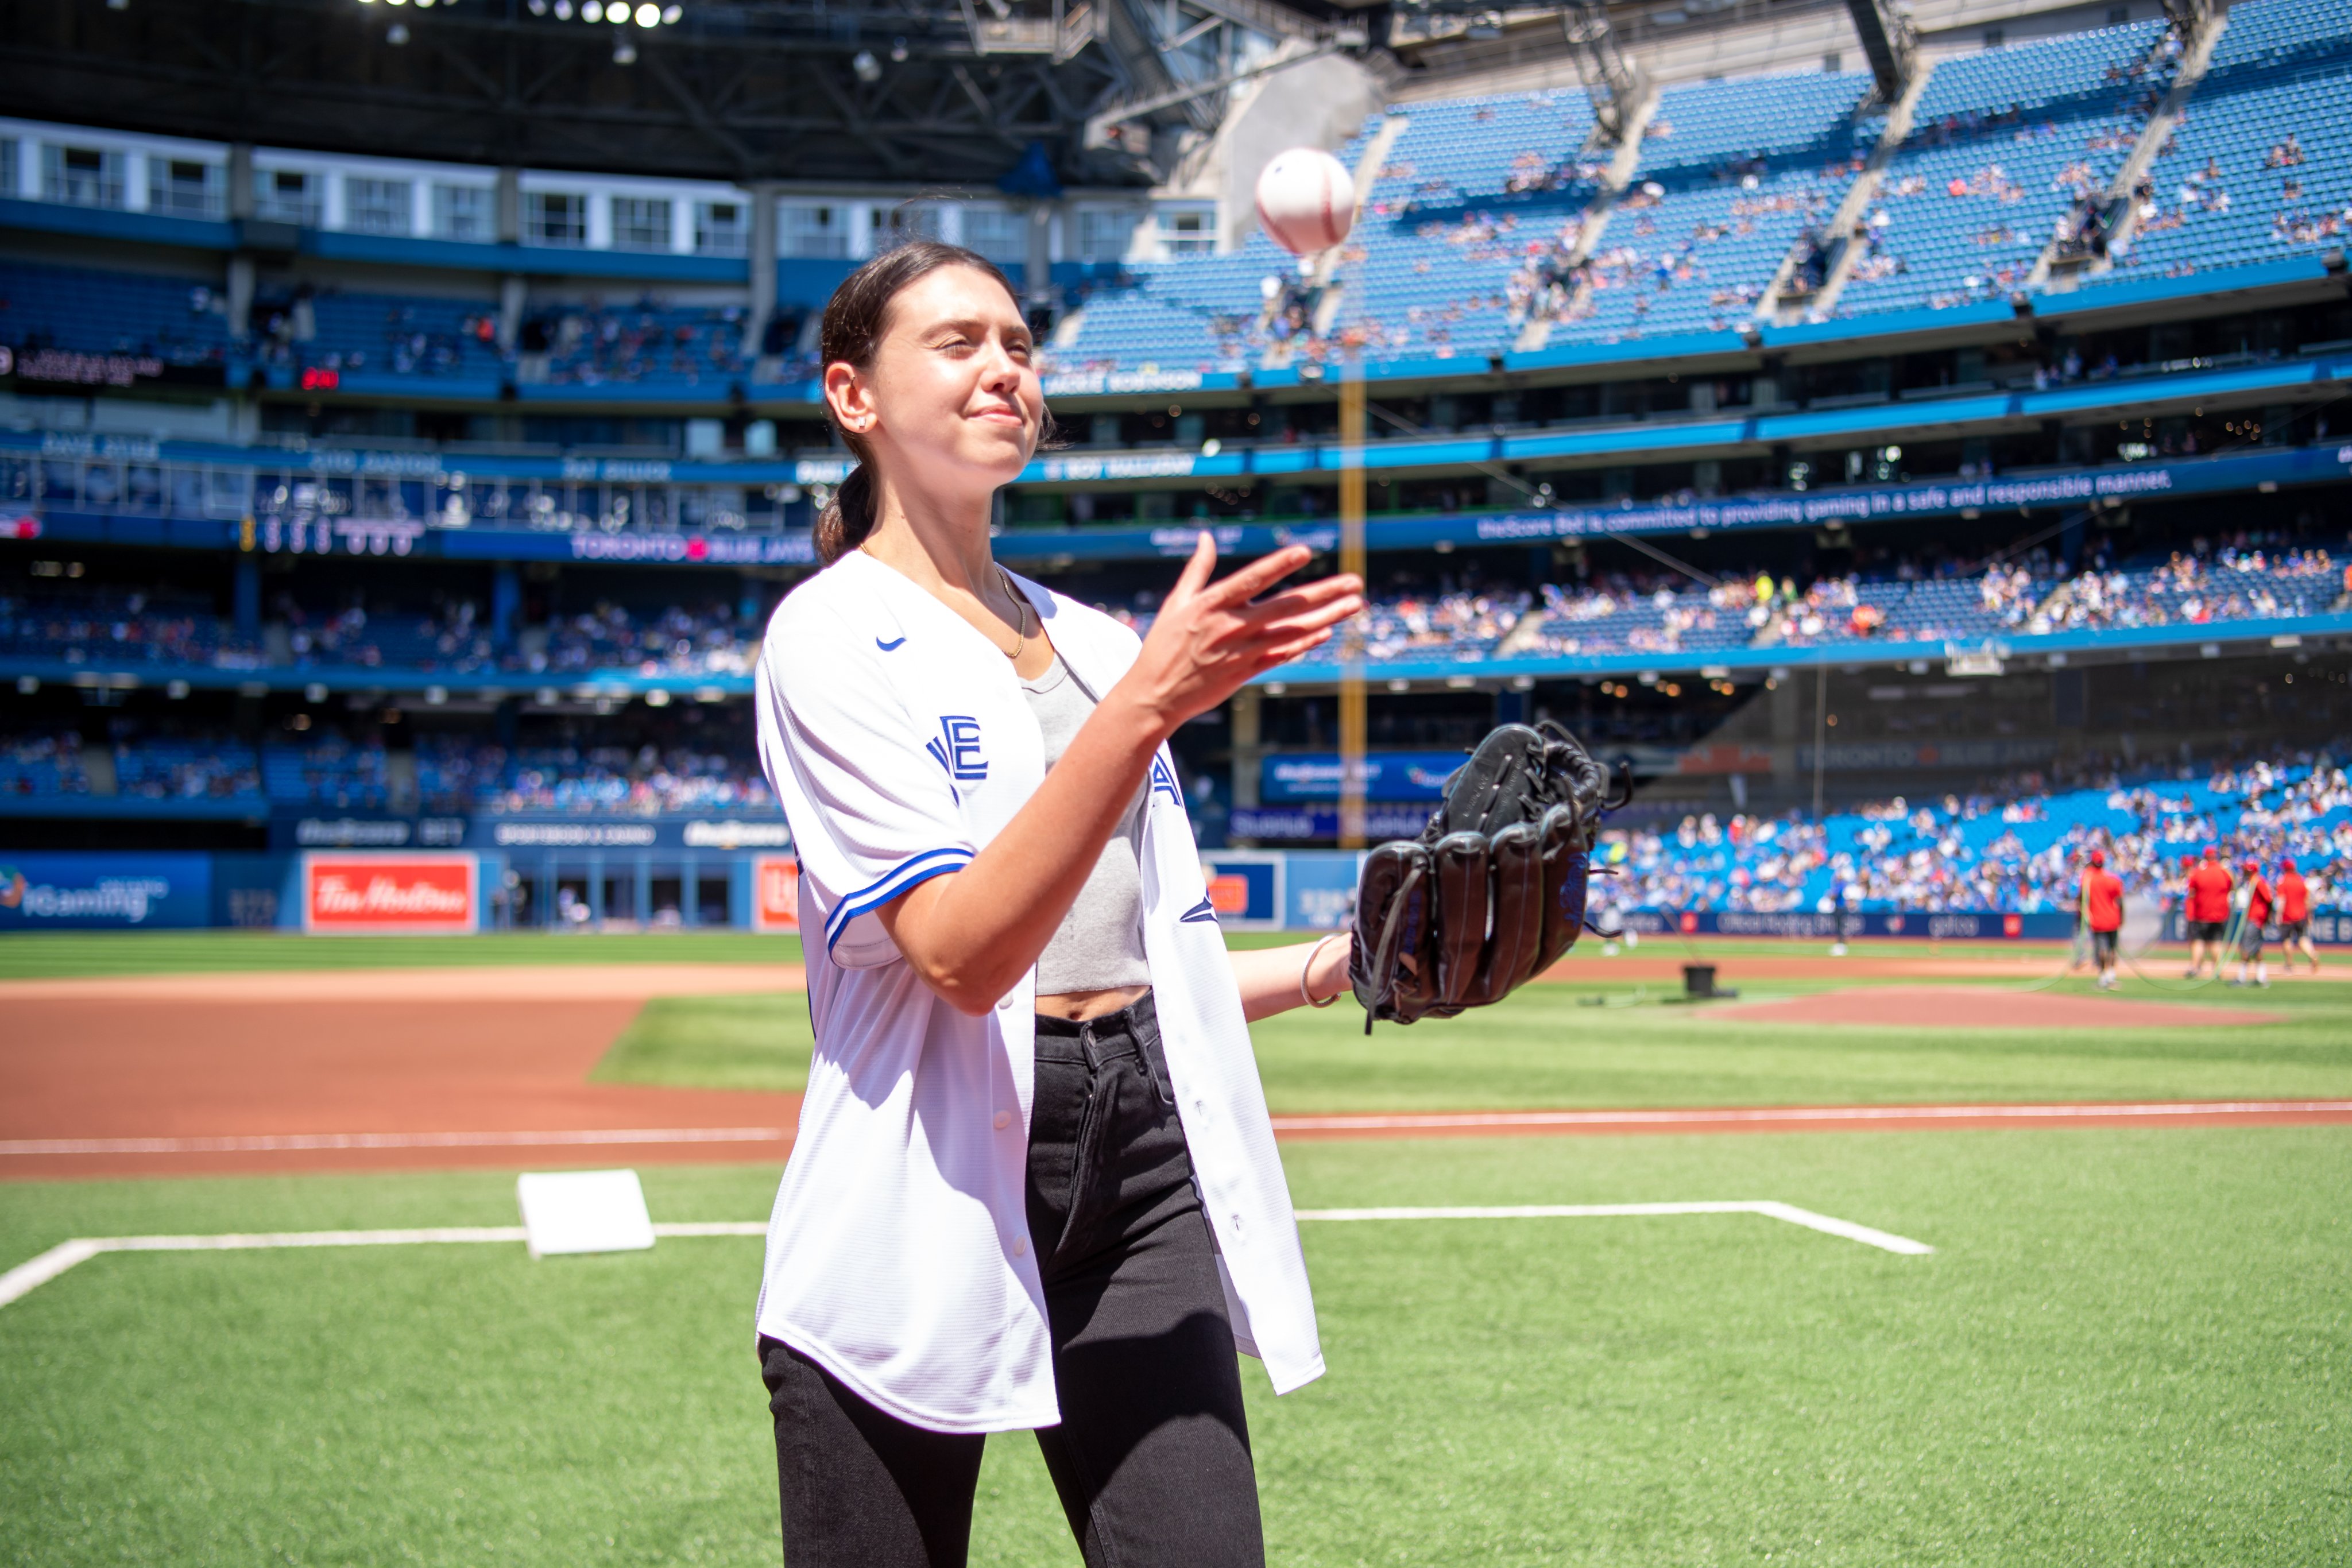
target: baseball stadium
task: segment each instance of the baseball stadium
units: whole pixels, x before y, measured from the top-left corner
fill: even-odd
[[[0,1562],[79,1563],[773,1564],[829,1564],[2344,1563],[2352,1539],[2352,45],[2343,0],[0,0]],[[1039,1196],[1056,1040],[1081,1041],[1086,1151],[1118,1030],[1173,1156],[1231,1414],[1108,1284],[1068,1333],[1057,1281],[1097,1193]],[[977,290],[922,364],[974,363],[994,476],[966,480],[969,585],[916,496],[912,303]],[[940,1533],[878,1424],[966,1445],[967,1536]],[[1092,1435],[1115,1332],[1149,1367],[1135,1446]],[[983,1395],[923,1406],[902,1371],[945,1343]],[[1012,1099],[941,1101],[970,1041]],[[887,1549],[873,1476],[923,1525],[919,1550]],[[1187,1447],[1229,1431],[1256,1511]],[[808,637],[844,604],[896,607],[839,644]],[[1010,1124],[1010,1199],[975,1176]]]

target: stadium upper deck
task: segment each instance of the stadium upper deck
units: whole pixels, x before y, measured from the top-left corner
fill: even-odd
[[[1998,624],[1969,610],[1977,583],[1802,559],[1811,533],[1894,539],[2010,514],[2022,531],[2111,528],[2137,505],[2321,486],[2295,549],[2343,550],[2332,501],[2352,462],[2329,417],[2352,367],[2341,234],[2350,199],[2332,110],[2352,68],[2352,11],[2338,0],[2245,0],[2199,40],[2147,21],[1941,60],[1895,113],[1871,103],[1866,78],[1834,71],[1668,85],[1643,114],[1640,141],[1614,168],[1580,94],[1527,93],[1412,103],[1373,120],[1342,151],[1363,172],[1364,216],[1331,277],[1302,277],[1258,235],[1229,255],[1201,254],[1194,206],[1111,190],[1041,199],[1047,279],[1062,305],[1048,382],[1071,444],[1042,455],[1006,497],[1004,556],[1064,575],[1181,552],[1205,523],[1234,550],[1333,539],[1332,377],[1349,350],[1377,383],[1370,545],[1392,558],[1460,549],[1519,558],[1488,605],[1430,618],[1412,592],[1391,595],[1375,652],[1399,681],[1774,665],[1831,650],[1886,659],[2180,646],[2339,632],[2336,583],[2221,597],[2190,613],[2144,582],[2173,552],[2159,539],[2038,579],[2022,617]],[[845,460],[820,445],[802,327],[835,277],[896,233],[939,232],[1015,266],[1034,259],[1027,198],[764,193],[721,184],[310,155],[0,121],[0,336],[17,432],[0,431],[0,524],[21,538],[87,552],[179,547],[267,562],[356,557],[523,566],[671,565],[788,575],[811,564],[805,525]],[[204,609],[130,618],[69,670],[55,637],[14,633],[12,674],[65,681],[111,669],[219,684],[499,683],[558,674],[682,691],[741,681],[703,622],[659,647],[558,636],[540,666],[512,636],[479,653],[420,604],[378,619],[364,658],[269,649],[257,601],[225,581]],[[1814,584],[1822,631],[1787,605],[1716,604],[1720,590],[1593,587],[1556,552],[1642,536],[1753,537],[1718,572]],[[2050,265],[2101,193],[2137,179],[2127,220],[2086,267]],[[773,201],[774,287],[752,287],[754,214]],[[80,623],[37,593],[19,599],[20,623]],[[232,167],[254,178],[252,216],[230,217]],[[1832,214],[1863,236],[1832,263]]]

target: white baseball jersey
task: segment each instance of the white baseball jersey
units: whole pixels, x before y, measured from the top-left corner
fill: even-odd
[[[963,1015],[933,994],[898,954],[874,911],[927,879],[960,869],[1025,805],[1044,778],[1042,737],[1003,650],[897,570],[855,550],[789,594],[771,620],[757,675],[759,735],[764,768],[787,813],[800,860],[802,922],[815,1044],[798,1134],[771,1221],[757,1329],[803,1351],[880,1409],[930,1430],[982,1433],[1058,1423],[1049,1329],[1024,1197],[1033,1078],[1034,968],[984,1018]],[[1312,1381],[1323,1366],[1305,1265],[1236,987],[1210,902],[1171,754],[1163,746],[1150,768],[1142,852],[1145,943],[1167,1061],[1240,1348],[1263,1359],[1277,1394]],[[1065,661],[1092,691],[1108,691],[1138,656],[1139,640],[1118,622],[1033,583],[1020,582]]]

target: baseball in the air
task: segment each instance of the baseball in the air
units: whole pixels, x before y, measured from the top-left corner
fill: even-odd
[[[1351,228],[1355,196],[1352,180],[1347,169],[1331,154],[1314,148],[1296,148],[1280,153],[1265,167],[1256,184],[1256,208],[1262,225],[1276,243],[1295,255],[1312,255],[1341,243]]]

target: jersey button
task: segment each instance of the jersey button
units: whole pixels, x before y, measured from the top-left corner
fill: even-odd
[[[994,1116],[993,1124],[996,1129],[1003,1130],[1009,1126],[1012,1120],[1011,1112],[1000,1110]]]
[[[1015,1237],[1013,1245],[1013,1251],[1016,1257],[1024,1256],[1028,1249],[1028,1242],[1026,1237]]]

